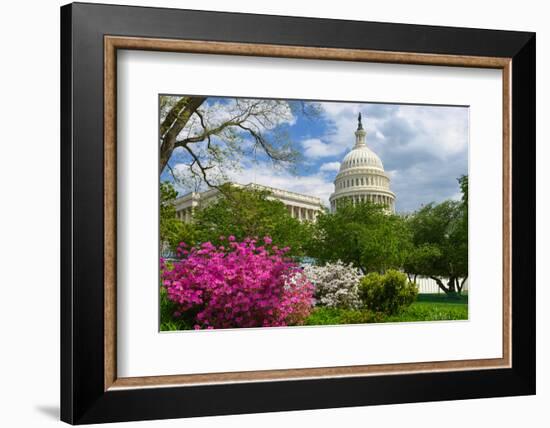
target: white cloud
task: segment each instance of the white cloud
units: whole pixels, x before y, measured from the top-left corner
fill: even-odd
[[[332,156],[342,153],[345,148],[338,146],[325,143],[319,139],[315,138],[302,140],[301,144],[304,150],[304,155],[309,158],[320,158]]]
[[[268,162],[259,162],[246,165],[241,165],[241,169],[236,169],[227,172],[226,181],[245,185],[250,183],[254,183],[276,188],[295,192],[320,198],[323,204],[329,206],[328,200],[330,195],[334,190],[334,185],[332,179],[327,176],[326,172],[318,171],[308,175],[296,175],[285,169],[275,167]],[[189,166],[183,163],[174,165],[173,170],[182,177],[186,177],[188,185],[192,183],[189,179]],[[190,186],[183,187],[176,185],[177,189],[182,195],[192,190],[198,191],[202,191],[206,189],[205,183],[201,183],[199,188],[192,189]],[[208,172],[216,174],[215,169]]]
[[[328,200],[330,195],[334,190],[334,185],[331,179],[319,171],[309,175],[296,175],[286,170],[273,168],[270,164],[262,162],[235,172],[230,174],[230,181],[242,184],[254,183],[295,192],[313,196],[320,198],[323,204],[328,205]]]
[[[320,171],[324,172],[328,172],[339,171],[340,167],[340,162],[329,162],[322,164],[320,167]]]
[[[394,106],[381,105],[375,104],[343,103],[322,103],[323,117],[327,122],[327,132],[320,138],[326,146],[330,147],[330,153],[325,156],[343,154],[352,149],[355,143],[355,132],[357,128],[357,121],[358,113],[361,112],[363,117],[363,126],[367,132],[367,145],[371,139],[371,135],[379,140],[385,139],[384,133],[379,129],[379,123],[386,117],[394,111]]]
[[[323,103],[324,116],[328,123],[328,129],[325,135],[320,138],[325,146],[331,146],[331,154],[339,154],[352,148],[355,140],[354,133],[357,128],[357,116],[360,111],[363,117],[363,126],[367,132],[367,144],[380,155],[390,152],[397,146],[405,147],[409,150],[419,151],[428,151],[433,155],[443,160],[448,157],[467,149],[468,141],[468,114],[466,108],[437,106],[342,103]]]
[[[468,113],[466,108],[462,108],[442,106],[400,106],[395,117],[403,120],[410,126],[411,130],[416,135],[408,142],[413,148],[428,150],[441,159],[445,159],[453,155],[462,151],[467,150],[468,142]]]

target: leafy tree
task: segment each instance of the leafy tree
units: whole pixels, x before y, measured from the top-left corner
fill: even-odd
[[[422,244],[418,246],[412,246],[409,250],[405,258],[403,269],[407,274],[409,281],[416,283],[417,276],[422,273],[429,272],[435,261],[441,257],[441,251],[438,246],[431,244]]]
[[[414,248],[409,254],[405,263],[405,269],[409,274],[418,275],[426,275],[432,278],[445,293],[449,294],[460,293],[468,276],[468,182],[467,175],[458,179],[463,195],[461,202],[449,200],[438,204],[429,204],[422,208],[410,217],[409,224],[412,232]]]
[[[396,215],[388,214],[381,205],[369,203],[353,204],[340,205],[335,214],[323,214],[318,217],[313,238],[309,245],[309,252],[321,262],[335,262],[339,260],[347,264],[351,263],[364,273],[371,272],[384,272],[390,268],[400,268],[410,247],[410,236],[407,225],[402,217]]]
[[[210,187],[214,187],[227,180],[226,171],[237,167],[244,157],[255,158],[258,153],[279,165],[290,166],[296,161],[298,155],[283,125],[293,120],[293,111],[300,109],[306,116],[315,117],[321,110],[317,103],[306,103],[297,101],[229,98],[221,101],[211,102],[205,96],[160,96],[160,157],[159,170],[169,169],[176,180],[188,187],[192,185],[197,186],[204,183]],[[179,157],[178,162],[188,167],[174,171],[169,162],[176,149]]]
[[[308,223],[303,223],[292,217],[283,203],[277,200],[270,199],[269,191],[240,188],[227,184],[221,186],[221,195],[218,200],[196,212],[194,220],[194,224],[197,239],[202,242],[209,241],[218,244],[220,235],[226,237],[232,235],[238,240],[242,240],[247,237],[271,237],[274,245],[281,247],[290,247],[290,255],[304,255],[304,243],[308,241],[312,226]]]
[[[176,218],[176,209],[174,203],[177,197],[177,192],[171,183],[163,181],[160,185],[160,190],[159,215],[160,219],[159,224],[159,229],[161,248],[165,249],[174,250],[180,242],[184,241],[190,243],[195,243],[193,226],[182,222]]]

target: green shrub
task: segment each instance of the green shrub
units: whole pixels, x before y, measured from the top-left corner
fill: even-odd
[[[359,294],[364,306],[371,311],[382,313],[389,315],[394,315],[402,311],[413,303],[417,295],[417,289],[415,285],[407,280],[407,276],[403,273],[393,270],[388,270],[385,274],[371,273],[367,275],[361,280],[359,288]]]

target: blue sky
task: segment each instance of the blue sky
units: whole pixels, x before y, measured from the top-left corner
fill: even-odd
[[[230,180],[246,184],[251,182],[317,196],[326,204],[329,196],[334,190],[333,182],[343,157],[354,146],[358,112],[362,113],[363,125],[367,132],[367,145],[380,157],[391,180],[391,188],[396,195],[396,208],[398,212],[411,212],[430,202],[440,202],[446,199],[458,199],[460,195],[456,178],[468,172],[468,107],[328,102],[315,102],[321,112],[314,118],[304,115],[300,108],[289,109],[283,119],[270,129],[261,129],[268,138],[285,132],[292,145],[300,154],[300,160],[291,170],[274,167],[262,154],[240,158],[234,168],[229,165],[227,175]],[[213,117],[223,115],[221,111],[234,99],[211,98],[203,105],[205,113]],[[170,161],[172,167],[180,171],[187,169],[184,153],[176,151]],[[191,190],[188,185],[178,183],[178,191],[183,194]],[[247,135],[241,135],[243,147],[251,143]],[[174,180],[168,172],[164,171],[161,179]]]

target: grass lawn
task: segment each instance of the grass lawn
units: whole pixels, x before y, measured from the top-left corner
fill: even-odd
[[[401,313],[397,315],[390,316],[378,314],[363,310],[346,310],[325,308],[321,307],[315,308],[313,312],[306,321],[306,325],[324,325],[390,322],[431,321],[444,320],[464,320],[468,319],[468,296],[466,295],[450,298],[443,294],[419,294],[415,302]]]
[[[306,320],[305,325],[323,325],[356,324],[394,322],[428,321],[447,320],[468,320],[468,296],[466,295],[450,298],[443,294],[420,294],[414,303],[398,315],[389,316],[364,310],[355,310],[335,309],[317,306]],[[188,330],[193,329],[192,325],[187,324],[182,320],[174,320],[171,314],[175,311],[175,306],[167,300],[166,293],[161,291],[161,331]]]

